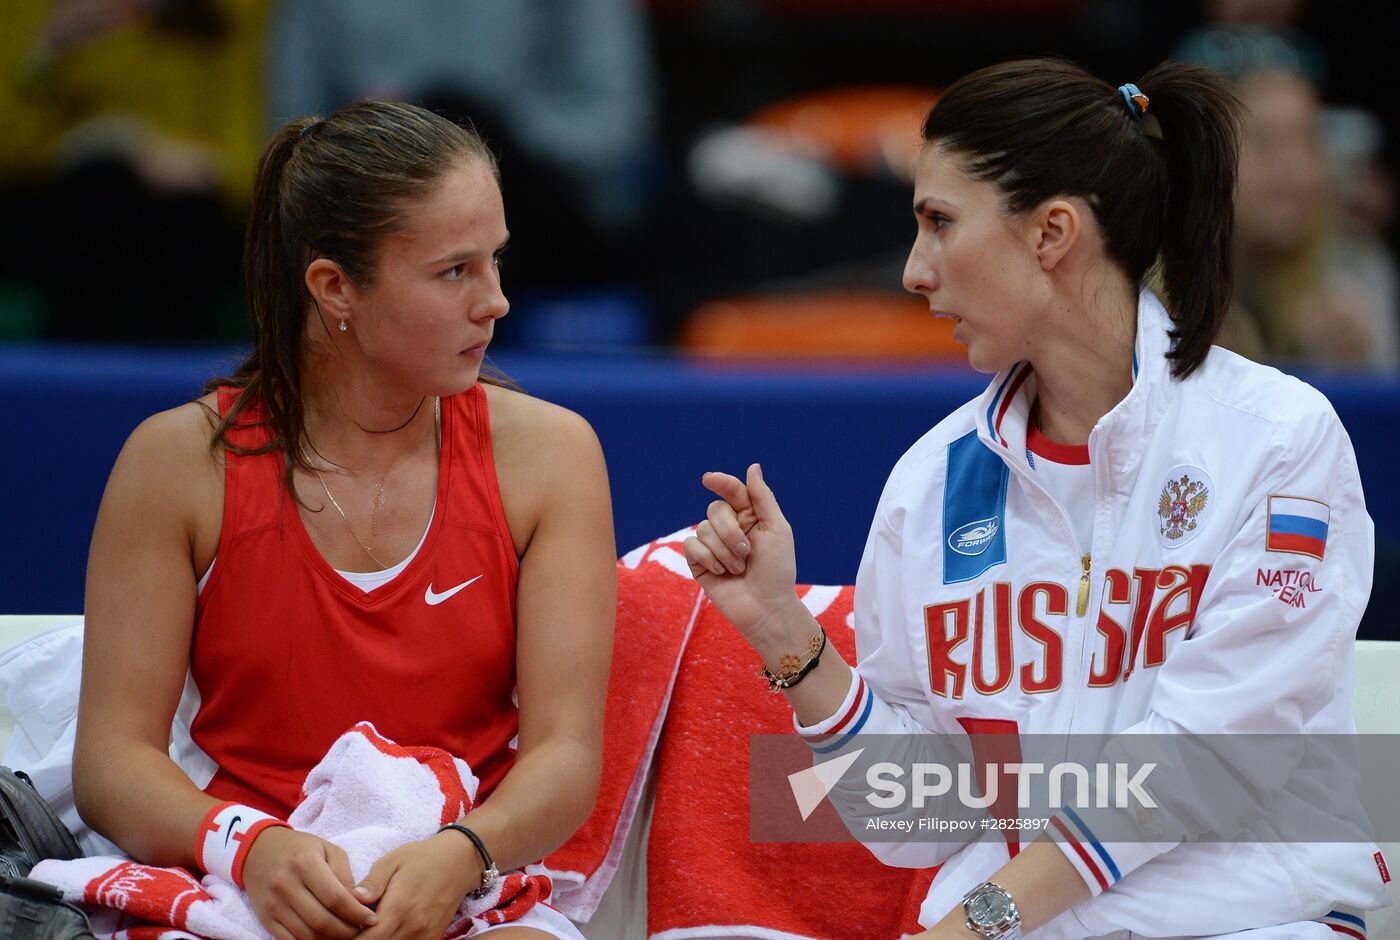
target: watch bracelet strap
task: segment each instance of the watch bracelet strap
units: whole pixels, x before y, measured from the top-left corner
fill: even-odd
[[[963,897],[964,911],[969,900],[985,888],[991,888],[1006,895],[1011,905],[1011,914],[1014,919],[1013,923],[1002,928],[992,927],[984,929],[973,922],[970,916],[966,916],[966,925],[969,930],[991,940],[1022,940],[1024,933],[1019,909],[1015,903],[1014,897],[1005,888],[989,881],[976,886]]]
[[[974,933],[992,940],[1023,940],[1023,929],[1019,920],[1012,925],[994,933],[987,933],[967,919],[966,924],[969,930]]]
[[[479,898],[484,896],[490,889],[499,873],[490,854],[481,838],[471,829],[459,823],[453,822],[444,825],[439,829],[439,833],[450,830],[454,830],[467,836],[476,849],[483,863],[483,879],[480,887],[466,895],[470,898]]]

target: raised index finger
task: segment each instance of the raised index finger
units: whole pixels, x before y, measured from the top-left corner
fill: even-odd
[[[707,472],[702,477],[702,483],[707,488],[723,499],[737,512],[752,508],[749,491],[745,483],[734,476],[720,472]]]

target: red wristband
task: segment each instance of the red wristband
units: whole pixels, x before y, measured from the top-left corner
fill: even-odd
[[[195,856],[197,867],[205,873],[221,877],[239,887],[243,887],[243,867],[254,840],[267,828],[290,827],[286,822],[247,805],[225,802],[214,807],[205,818],[196,837]]]

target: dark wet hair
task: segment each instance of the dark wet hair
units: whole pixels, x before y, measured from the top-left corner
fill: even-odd
[[[1203,363],[1227,313],[1232,285],[1231,245],[1241,106],[1217,76],[1206,68],[1167,61],[1135,82],[1151,102],[1145,115],[1132,108],[1119,90],[1066,60],[1047,58],[1014,61],[979,70],[951,85],[926,117],[922,137],[961,157],[972,177],[998,186],[1008,211],[1021,214],[1056,196],[1077,196],[1086,199],[1102,232],[1108,255],[1139,285],[1158,262],[1173,322],[1172,375],[1182,379]]]
[[[305,464],[298,445],[304,426],[300,365],[307,307],[313,302],[303,279],[313,258],[330,258],[357,284],[366,287],[374,278],[382,238],[401,229],[406,207],[430,194],[443,175],[463,159],[477,159],[498,177],[497,162],[484,140],[474,130],[411,104],[365,101],[344,107],[325,119],[310,117],[290,121],[274,134],[259,162],[244,251],[244,268],[253,350],[232,376],[212,379],[205,393],[230,385],[242,391],[215,428],[212,443],[244,455],[282,451],[285,481],[291,491],[293,467]],[[270,439],[263,447],[247,448],[228,441],[229,430],[248,424],[239,417],[254,402],[264,406]],[[494,370],[483,373],[482,382],[512,384]]]

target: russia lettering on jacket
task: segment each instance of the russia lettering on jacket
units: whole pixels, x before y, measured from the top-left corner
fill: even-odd
[[[1017,680],[1022,691],[1029,694],[1057,691],[1063,680],[1064,633],[1054,625],[1070,615],[1069,592],[1065,585],[1051,581],[1035,581],[1024,585],[1018,593],[1008,581],[992,584],[990,603],[986,587],[971,597],[928,605],[924,609],[931,691],[938,696],[963,699],[970,672],[973,689],[980,695],[996,695]],[[1099,641],[1088,683],[1089,687],[1107,687],[1127,678],[1141,659],[1142,668],[1154,668],[1165,662],[1168,637],[1177,630],[1187,636],[1211,569],[1209,565],[1198,564],[1157,569],[1135,568],[1131,573],[1115,568],[1106,572],[1102,604],[1096,625]],[[1013,662],[1013,629],[1037,642],[1040,655],[1019,664]],[[991,655],[987,654],[986,630],[992,630]],[[1117,618],[1115,607],[1127,608]],[[970,655],[961,649],[970,641]]]

